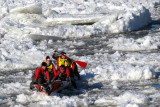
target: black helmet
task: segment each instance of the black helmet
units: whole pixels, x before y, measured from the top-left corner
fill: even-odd
[[[66,53],[65,52],[61,52],[61,55],[66,55]]]
[[[70,62],[71,64],[72,60],[70,58],[66,60],[68,61],[66,62]]]
[[[42,62],[41,66],[47,66],[47,63],[46,62]]]

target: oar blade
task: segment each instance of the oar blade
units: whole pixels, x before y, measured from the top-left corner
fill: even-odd
[[[83,68],[86,68],[87,67],[87,63],[85,62],[79,61],[75,61],[77,64]]]

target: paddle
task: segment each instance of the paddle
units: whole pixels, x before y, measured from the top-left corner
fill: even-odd
[[[82,61],[78,61],[72,60],[75,62],[80,66],[83,68],[86,68],[87,67],[87,63]],[[54,52],[57,52],[55,49]],[[70,58],[68,56],[65,57]],[[60,53],[59,51],[58,53]]]
[[[74,63],[75,62],[80,66],[83,68],[86,68],[87,64],[86,62],[79,61],[75,61],[74,59]]]

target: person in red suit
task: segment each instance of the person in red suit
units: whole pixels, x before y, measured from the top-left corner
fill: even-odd
[[[52,58],[56,60],[57,62],[57,69],[60,68],[61,65],[65,65],[66,60],[67,62],[68,57],[67,57],[65,52],[61,52],[61,56],[55,56],[55,54],[54,52]]]
[[[56,75],[54,76],[54,80],[57,79],[59,79],[63,81],[69,81],[70,73],[69,69],[67,67],[66,69],[64,65],[62,65],[61,65],[59,70],[58,68]]]
[[[32,81],[30,85],[30,89],[33,89],[33,85],[35,84],[39,84],[40,86],[40,84],[49,83],[50,79],[49,77],[49,73],[47,69],[47,65],[46,62],[42,62],[41,67],[37,68],[33,74],[32,77]]]
[[[55,74],[56,76],[56,70],[54,65],[51,60],[49,56],[47,56],[45,61],[42,61],[47,63],[47,67],[51,81],[53,78]]]
[[[55,56],[55,54],[56,50],[53,54],[52,58],[56,60],[57,62],[57,69],[59,69],[61,65],[65,65],[63,66],[67,67],[67,59],[70,59],[68,56],[67,57],[65,52],[61,52],[61,56]],[[75,76],[77,76],[80,81],[80,73],[79,75],[77,64],[73,61],[75,60],[71,59],[71,65],[72,67],[71,68],[73,69]]]
[[[67,59],[67,67],[65,68],[69,69],[70,75],[70,79],[72,84],[75,89],[77,89],[77,86],[74,78],[75,70],[75,65],[72,61],[71,59]]]

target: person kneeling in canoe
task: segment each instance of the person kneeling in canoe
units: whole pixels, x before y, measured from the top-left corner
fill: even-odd
[[[74,79],[74,75],[75,73],[74,72],[75,68],[75,64],[74,63],[71,59],[67,59],[67,68],[68,68],[70,72],[70,76],[71,82],[74,88],[77,89],[77,86]]]
[[[59,69],[57,71],[56,75],[54,77],[55,81],[56,79],[60,79],[62,81],[69,81],[70,73],[69,69],[67,67],[66,69],[64,65],[61,65]]]
[[[57,69],[60,68],[61,65],[65,65],[66,60],[67,62],[68,57],[67,57],[65,52],[61,52],[61,56],[55,56],[55,54],[54,52],[52,58],[56,60],[57,62]]]
[[[42,62],[41,67],[36,69],[32,76],[32,81],[30,85],[30,89],[33,89],[34,88],[34,84],[36,84],[41,85],[45,83],[49,83],[50,79],[49,81],[49,73],[47,69],[47,63],[46,62]]]
[[[56,60],[57,60],[57,69],[60,68],[61,65],[63,65],[67,67],[67,59],[70,59],[68,56],[67,57],[65,52],[61,52],[61,56],[57,56],[56,58],[55,54],[56,50],[53,54],[52,58]],[[73,65],[72,68],[74,72],[75,76],[77,76],[80,81],[80,75],[78,71],[78,67],[76,63],[75,63],[73,59],[71,59],[72,63],[71,61],[72,64],[70,65]]]
[[[73,70],[74,74],[74,75],[78,77],[78,80],[80,80],[80,74],[79,74],[77,65],[74,61],[73,59],[67,59],[65,66],[71,68]]]
[[[51,81],[56,73],[56,70],[54,65],[51,60],[49,56],[47,56],[45,61],[42,61],[47,63],[47,67],[49,74]]]

